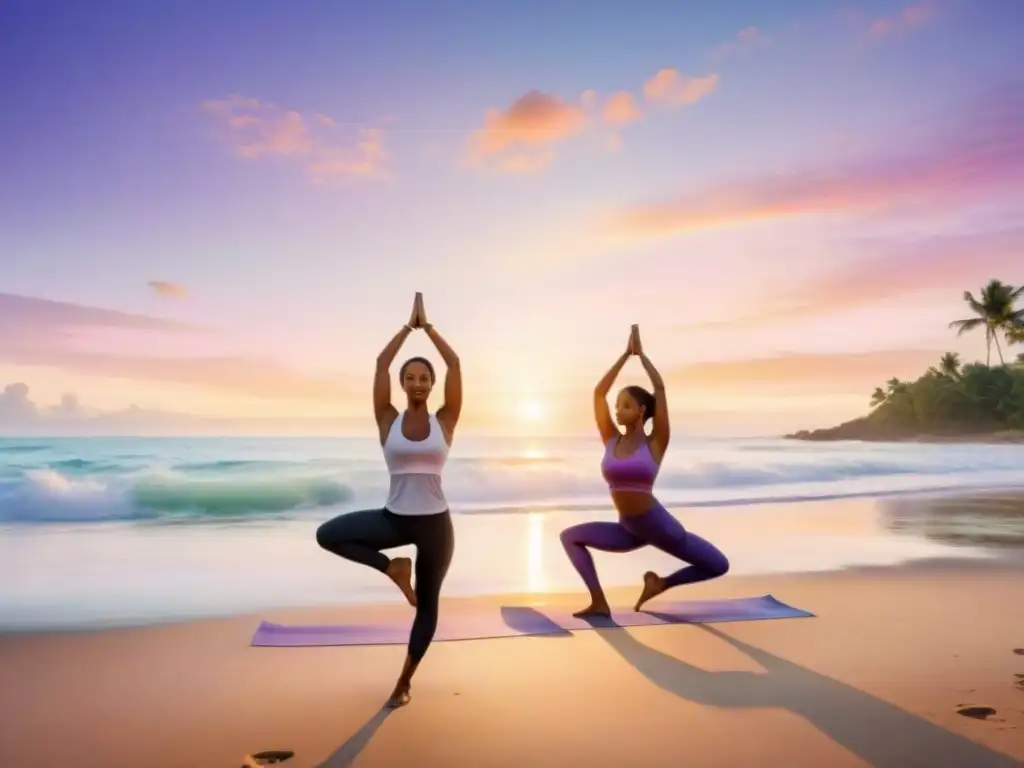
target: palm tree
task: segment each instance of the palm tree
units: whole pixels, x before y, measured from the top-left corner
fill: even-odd
[[[872,408],[876,408],[881,405],[890,401],[898,395],[909,393],[909,384],[894,377],[886,382],[886,388],[876,387],[871,396],[870,403]]]
[[[903,381],[895,377],[887,381],[885,390],[880,393],[885,398],[877,403],[904,405],[908,406],[911,413],[916,419],[916,405],[911,394],[911,383]],[[877,388],[872,398],[873,404],[879,395],[881,388]]]
[[[981,291],[980,299],[976,299],[971,292],[965,292],[963,298],[976,316],[950,323],[950,327],[958,330],[958,336],[980,327],[985,327],[987,356],[985,365],[991,365],[991,347],[994,340],[1001,364],[1005,364],[998,336],[1024,323],[1024,310],[1015,310],[1014,303],[1024,292],[1024,286],[1015,287],[993,279]]]
[[[888,398],[887,393],[880,387],[876,387],[871,397],[870,402],[871,408],[876,408],[886,402]]]
[[[939,364],[939,371],[946,376],[955,379],[960,377],[960,359],[958,353],[952,352],[947,352],[941,358]]]
[[[887,385],[886,400],[901,394],[909,394],[909,384],[895,377],[886,382]]]

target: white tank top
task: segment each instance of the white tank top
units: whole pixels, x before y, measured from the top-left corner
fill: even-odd
[[[441,477],[449,451],[442,428],[434,414],[429,415],[429,434],[423,441],[414,441],[405,437],[401,429],[406,412],[402,412],[394,419],[383,446],[383,453],[390,476],[390,491],[384,508],[397,515],[429,515],[441,513],[449,508],[441,486]]]

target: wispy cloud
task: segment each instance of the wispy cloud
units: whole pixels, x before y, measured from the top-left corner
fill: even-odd
[[[712,59],[718,61],[755,52],[770,45],[771,39],[765,32],[756,26],[751,25],[742,29],[730,40],[716,47],[712,53]]]
[[[906,146],[838,166],[809,167],[791,174],[757,177],[695,191],[670,201],[632,206],[611,216],[607,223],[610,234],[631,237],[664,236],[759,221],[817,214],[863,212],[896,205],[934,205],[973,199],[997,189],[1019,188],[1024,178],[1024,85],[1017,83],[992,92],[970,104],[960,105],[931,142],[917,141]]]
[[[935,8],[931,2],[918,2],[904,7],[894,14],[874,18],[868,23],[865,34],[869,40],[876,41],[891,38],[923,25],[934,16]]]
[[[183,298],[188,295],[188,291],[184,285],[171,282],[159,280],[148,281],[148,286],[159,296],[171,298]]]
[[[223,99],[206,101],[201,106],[215,121],[225,140],[237,155],[248,160],[273,158],[298,165],[313,183],[324,183],[332,179],[351,177],[373,178],[386,175],[388,158],[383,127],[342,123],[327,115],[318,113],[308,115],[249,97],[233,95]]]
[[[76,304],[14,294],[0,293],[0,341],[28,334],[33,337],[64,336],[76,328],[97,328],[140,331],[196,332],[202,330],[200,326],[159,318]]]
[[[83,404],[75,393],[66,393],[57,404],[50,406],[39,405],[32,398],[29,386],[22,381],[4,385],[0,393],[0,434],[23,436],[30,435],[169,435],[282,434],[308,435],[317,434],[357,434],[366,432],[366,419],[320,417],[316,418],[210,418],[187,413],[135,407],[103,412]]]
[[[619,130],[644,116],[635,94],[625,89],[605,97],[593,90],[584,91],[578,98],[567,99],[557,95],[534,90],[522,95],[506,109],[487,109],[482,126],[471,134],[468,144],[467,166],[509,173],[525,173],[543,170],[555,159],[555,147],[597,125],[614,129],[605,145],[615,150],[620,144]],[[677,108],[693,104],[714,92],[718,84],[718,76],[713,74],[702,77],[687,77],[671,67],[657,73],[644,84],[642,91],[648,102],[667,108]]]
[[[1012,281],[1014,272],[1020,272],[1024,250],[1024,228],[969,234],[934,236],[908,243],[869,241],[860,243],[862,249],[875,255],[831,269],[824,275],[770,290],[752,311],[728,319],[688,326],[687,330],[735,330],[756,328],[858,309],[890,301],[903,300],[919,294],[948,290],[952,301],[958,299],[963,290],[979,286],[992,277],[1004,275]]]
[[[327,402],[348,399],[361,393],[349,378],[313,377],[291,370],[273,361],[240,356],[173,357],[104,353],[63,348],[24,351],[13,361],[21,364],[58,366],[97,376],[182,384],[267,399],[323,401]],[[0,346],[0,358],[7,358]]]
[[[88,331],[124,331],[156,334],[197,332],[200,328],[163,319],[10,294],[0,294],[0,362],[55,367],[96,376],[176,383],[272,399],[321,400],[326,401],[353,396],[355,390],[350,379],[309,376],[289,369],[273,361],[233,355],[179,356],[111,352],[94,350],[88,343]]]
[[[828,392],[832,394],[846,394],[864,392],[892,377],[916,377],[929,365],[935,363],[940,354],[930,350],[908,350],[904,349],[844,354],[781,354],[759,358],[721,361],[697,362],[674,368],[666,372],[666,379],[676,386],[689,389],[740,392],[763,392],[768,389],[783,388],[788,392]]]

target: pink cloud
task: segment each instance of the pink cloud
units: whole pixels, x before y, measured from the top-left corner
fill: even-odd
[[[584,92],[575,100],[534,90],[519,97],[507,109],[487,109],[482,126],[471,134],[468,144],[467,163],[470,167],[484,167],[507,173],[534,173],[548,167],[555,158],[555,147],[581,134],[589,128],[602,125],[620,129],[642,117],[642,112],[633,94],[627,90],[617,91],[602,103],[600,94],[591,89]],[[648,100],[672,107],[695,103],[711,93],[717,88],[718,76],[713,74],[700,78],[692,78],[681,75],[674,69],[664,69],[649,80],[643,89]],[[621,146],[621,138],[616,134],[606,139],[605,146],[614,150]]]
[[[183,298],[187,296],[188,292],[185,286],[167,281],[153,280],[147,284],[157,295],[170,298]]]
[[[75,328],[97,328],[136,331],[190,332],[203,331],[201,327],[166,319],[14,294],[0,293],[0,342],[29,332],[32,336],[63,335]]]
[[[384,145],[384,131],[376,128],[365,128],[360,131],[359,139],[354,147],[328,147],[323,150],[318,158],[307,165],[305,169],[315,183],[323,183],[331,178],[341,176],[359,176],[368,177],[380,175],[388,160],[388,155]]]
[[[606,123],[619,126],[628,124],[642,118],[642,113],[636,104],[632,94],[627,91],[620,91],[609,98],[606,102],[603,109],[603,117]]]
[[[749,26],[740,30],[733,39],[717,47],[713,54],[713,58],[721,60],[733,56],[749,53],[765,47],[770,43],[770,38],[762,30],[755,26]]]
[[[261,398],[327,401],[349,399],[364,393],[349,379],[309,376],[289,369],[272,361],[239,356],[174,357],[108,354],[68,349],[40,350],[20,356],[20,364],[55,365],[97,376],[183,384]]]
[[[863,247],[879,254],[834,268],[824,275],[768,292],[759,306],[749,313],[726,321],[714,321],[687,327],[692,330],[713,330],[759,328],[770,324],[803,321],[809,318],[838,313],[925,293],[946,290],[955,303],[965,290],[979,287],[993,277],[1001,276],[1014,283],[1014,273],[1020,273],[1024,248],[1024,228],[951,236],[934,236],[910,244],[865,243]]]
[[[937,362],[939,353],[928,350],[887,350],[874,352],[837,354],[782,354],[760,358],[719,361],[697,362],[670,369],[664,376],[674,386],[696,390],[712,390],[716,392],[764,392],[773,390],[793,393],[828,392],[832,394],[870,392],[871,388],[892,377],[907,378],[919,376],[926,367]]]
[[[719,76],[715,74],[699,77],[692,77],[680,74],[675,68],[663,68],[643,85],[644,97],[650,102],[675,107],[692,105],[713,93],[718,88]]]
[[[930,2],[920,2],[906,6],[894,15],[879,17],[871,21],[868,27],[867,34],[870,40],[879,40],[899,34],[920,26],[929,20],[934,15],[934,8]]]
[[[939,121],[941,133],[930,143],[917,141],[904,147],[833,167],[809,167],[791,174],[756,177],[698,190],[670,201],[636,205],[614,214],[607,220],[610,233],[630,237],[668,236],[759,221],[810,215],[864,212],[905,204],[935,206],[977,198],[1001,190],[1020,189],[1024,178],[1024,89],[1017,83],[957,109],[951,119]]]
[[[367,426],[365,418],[289,418],[285,417],[213,418],[180,412],[140,408],[134,405],[122,410],[105,412],[83,405],[75,393],[65,393],[59,403],[48,407],[37,404],[31,399],[29,386],[21,381],[0,388],[0,433],[23,437],[29,435],[53,436],[58,435],[187,435],[263,434],[277,435],[292,434],[302,436],[317,434],[363,433]]]
[[[62,368],[96,376],[179,383],[259,397],[291,399],[328,400],[352,396],[356,392],[348,379],[313,377],[288,369],[273,361],[232,355],[184,356],[148,354],[116,354],[108,351],[110,344],[88,346],[90,332],[132,332],[150,334],[150,349],[162,350],[160,334],[194,333],[203,329],[172,321],[140,315],[10,294],[0,294],[0,362]]]
[[[312,181],[322,183],[332,178],[349,177],[376,177],[385,175],[388,158],[384,145],[385,134],[381,128],[362,126],[350,131],[328,115],[317,113],[307,116],[298,111],[285,109],[252,98],[234,95],[222,100],[211,100],[203,103],[203,109],[217,121],[228,143],[236,154],[247,159],[274,158],[298,164]]]
[[[524,169],[539,170],[546,166],[553,155],[550,151],[551,146],[567,139],[583,130],[587,122],[587,115],[582,105],[568,102],[560,97],[534,90],[524,94],[506,109],[491,109],[486,112],[483,126],[470,137],[470,160],[476,165],[512,150],[515,159],[510,164],[507,157],[499,161],[499,167],[521,173]]]

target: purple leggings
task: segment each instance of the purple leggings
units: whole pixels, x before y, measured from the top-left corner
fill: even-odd
[[[602,594],[593,559],[587,547],[608,552],[627,552],[651,545],[689,564],[666,577],[667,588],[712,579],[728,573],[729,563],[725,555],[711,543],[685,529],[659,502],[655,501],[651,509],[640,515],[619,517],[619,522],[593,522],[581,524],[565,529],[559,537],[570,560],[592,595]]]

